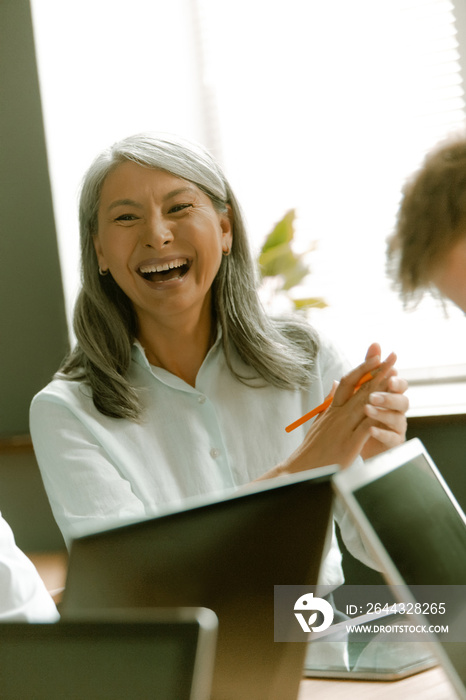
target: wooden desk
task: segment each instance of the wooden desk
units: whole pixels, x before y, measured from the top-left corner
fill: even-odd
[[[61,600],[62,592],[65,585],[68,562],[68,555],[66,551],[58,551],[60,552],[40,553],[28,553],[28,556],[36,568],[39,574],[44,582],[47,589],[54,599],[55,603],[59,603]]]
[[[406,699],[413,700],[457,700],[457,697],[442,669],[437,667],[398,681],[358,681],[342,680],[308,679],[302,681],[298,700],[402,700]]]

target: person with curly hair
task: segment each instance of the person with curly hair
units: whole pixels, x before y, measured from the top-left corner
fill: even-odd
[[[418,302],[426,291],[448,298],[466,313],[466,137],[462,136],[443,141],[428,153],[421,166],[405,183],[394,232],[389,240],[388,251],[389,270],[405,303]]]

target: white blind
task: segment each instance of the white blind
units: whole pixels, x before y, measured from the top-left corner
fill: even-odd
[[[424,375],[432,375],[434,366],[466,365],[466,321],[456,308],[450,308],[448,320],[437,303],[427,298],[415,312],[405,312],[385,275],[386,238],[392,230],[404,179],[417,167],[426,151],[447,135],[464,127],[465,105],[459,62],[459,48],[453,4],[446,0],[348,0],[265,2],[258,0],[237,0],[233,3],[214,0],[197,0],[203,25],[205,67],[204,78],[216,100],[211,117],[217,120],[225,166],[245,210],[257,249],[272,226],[290,207],[298,210],[298,249],[304,250],[312,239],[318,242],[317,251],[310,256],[312,273],[305,290],[325,297],[330,307],[312,312],[311,321],[333,338],[353,362],[359,362],[371,340],[381,341],[383,352],[397,351],[401,368],[424,368]]]

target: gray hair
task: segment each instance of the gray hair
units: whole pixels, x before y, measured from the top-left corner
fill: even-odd
[[[222,343],[228,367],[239,380],[258,387],[258,379],[288,390],[309,386],[312,380],[314,364],[318,348],[317,336],[309,326],[299,319],[271,319],[264,312],[257,294],[258,279],[245,228],[243,215],[229,184],[215,160],[200,146],[176,137],[164,135],[139,134],[122,140],[100,154],[94,161],[84,177],[79,205],[82,287],[75,306],[74,323],[77,344],[60,369],[60,373],[69,379],[83,381],[90,386],[95,407],[106,416],[139,420],[141,412],[139,396],[128,380],[132,345],[138,334],[137,319],[130,300],[110,275],[100,276],[93,238],[97,232],[97,218],[102,187],[107,176],[124,161],[132,161],[145,167],[163,170],[192,183],[207,194],[218,211],[232,211],[233,235],[231,255],[224,256],[212,287],[213,312],[222,329]],[[233,347],[253,373],[248,377],[239,375],[232,365]]]

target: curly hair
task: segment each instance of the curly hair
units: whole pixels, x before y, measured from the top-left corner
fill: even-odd
[[[466,136],[457,136],[441,142],[427,154],[420,168],[406,182],[402,191],[402,197],[393,234],[388,240],[388,270],[405,303],[420,301],[424,292],[431,288],[432,276],[442,263],[455,244],[465,236],[466,208]]]

